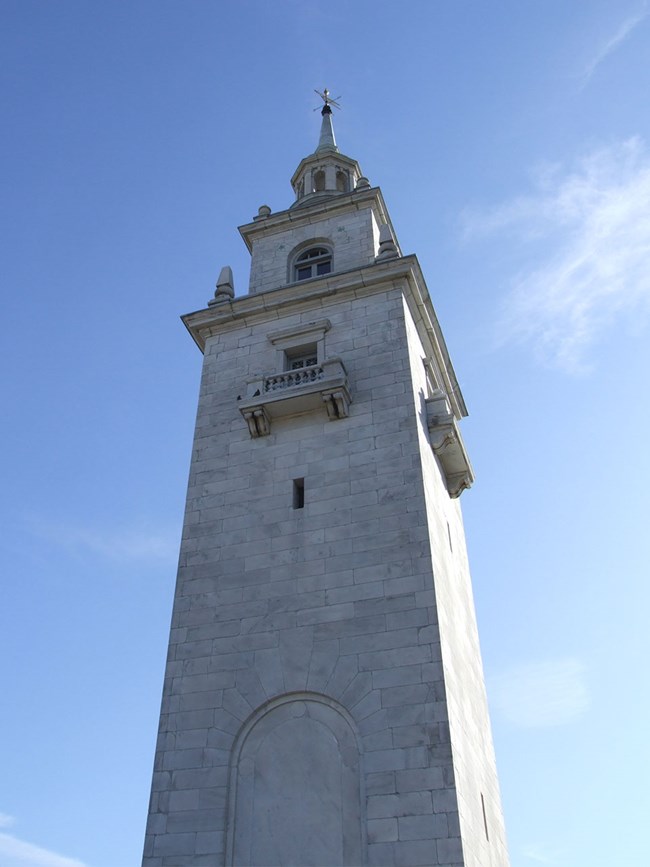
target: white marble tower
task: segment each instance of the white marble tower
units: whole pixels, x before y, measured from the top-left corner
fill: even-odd
[[[459,500],[474,478],[457,424],[467,413],[417,257],[402,254],[381,193],[336,146],[327,91],[317,151],[302,160],[291,180],[296,201],[275,214],[267,207],[239,230],[252,256],[248,294],[234,298],[232,271],[222,269],[215,296],[206,308],[183,317],[204,361],[143,864],[147,867],[222,865],[340,867],[344,865],[443,865],[447,867],[506,867],[508,861]]]

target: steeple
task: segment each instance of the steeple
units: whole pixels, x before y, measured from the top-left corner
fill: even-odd
[[[330,105],[327,88],[324,92],[325,103],[321,111],[322,119],[321,129],[319,143],[315,153],[321,153],[324,151],[333,151],[338,152],[338,148],[336,144],[332,120],[332,112]]]
[[[321,110],[322,120],[319,140],[316,150],[302,160],[291,180],[296,197],[296,201],[292,207],[303,207],[315,200],[351,192],[359,186],[368,187],[368,183],[362,176],[360,168],[356,161],[340,153],[335,138],[332,120],[332,107],[341,108],[336,100],[331,98],[328,90],[324,88],[324,92],[316,91],[324,103]]]

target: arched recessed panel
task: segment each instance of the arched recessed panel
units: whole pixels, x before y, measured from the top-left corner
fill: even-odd
[[[321,867],[325,865],[359,865],[363,863],[359,753],[356,736],[347,714],[334,703],[320,696],[303,694],[281,698],[254,716],[240,736],[234,748],[231,774],[227,864],[251,867]]]

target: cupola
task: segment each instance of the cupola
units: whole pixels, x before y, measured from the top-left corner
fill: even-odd
[[[309,204],[318,199],[348,194],[354,190],[361,180],[361,186],[367,186],[357,161],[340,153],[336,143],[332,120],[332,105],[338,107],[336,101],[330,98],[329,92],[326,88],[322,93],[318,92],[324,102],[321,112],[322,117],[321,130],[318,145],[315,151],[301,161],[292,178],[291,182],[296,198],[293,208]]]

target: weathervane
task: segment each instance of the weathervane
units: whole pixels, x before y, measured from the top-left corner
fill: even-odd
[[[330,105],[332,105],[338,109],[342,109],[338,101],[341,97],[339,96],[335,99],[331,98],[329,90],[326,87],[323,92],[316,90],[314,90],[320,97],[323,100],[324,104],[321,110],[321,114],[331,114],[331,110]],[[315,111],[319,110],[320,106],[313,110]]]

